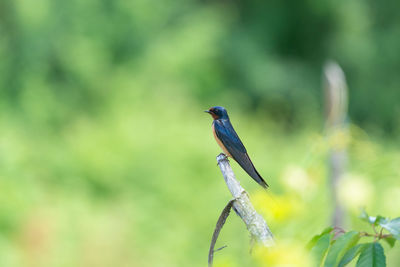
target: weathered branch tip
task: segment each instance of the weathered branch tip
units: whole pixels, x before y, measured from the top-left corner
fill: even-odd
[[[209,251],[208,260],[209,267],[212,267],[214,252],[215,252],[214,247],[220,232],[225,222],[229,215],[230,209],[233,208],[238,216],[242,219],[251,235],[251,239],[256,241],[267,248],[275,245],[272,233],[263,217],[257,213],[252,204],[247,193],[236,179],[227,157],[225,154],[221,153],[216,158],[226,184],[234,199],[229,202],[222,212],[218,220],[212,239]]]
[[[232,195],[234,199],[233,207],[237,212],[237,213],[242,219],[246,225],[252,237],[257,241],[267,247],[273,246],[274,244],[273,236],[266,222],[262,216],[256,212],[251,202],[247,193],[236,179],[233,171],[225,154],[222,153],[217,156],[217,161],[222,173],[228,188]]]

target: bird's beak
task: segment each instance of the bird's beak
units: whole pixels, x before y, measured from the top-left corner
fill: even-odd
[[[207,110],[203,111],[207,113],[211,113],[211,111]]]

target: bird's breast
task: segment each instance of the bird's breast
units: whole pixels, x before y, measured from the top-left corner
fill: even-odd
[[[212,125],[212,129],[214,137],[216,140],[218,144],[227,156],[232,157],[231,155],[226,148],[222,142],[218,137],[215,130],[214,123]]]

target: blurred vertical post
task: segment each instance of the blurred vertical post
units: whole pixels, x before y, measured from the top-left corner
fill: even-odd
[[[338,195],[339,185],[345,171],[347,160],[347,152],[348,128],[346,120],[347,119],[348,97],[347,86],[344,73],[338,64],[333,61],[328,61],[324,67],[324,82],[325,104],[325,117],[327,138],[329,141],[329,172],[334,209],[332,220],[333,226],[343,226],[344,214],[344,210],[338,199]]]

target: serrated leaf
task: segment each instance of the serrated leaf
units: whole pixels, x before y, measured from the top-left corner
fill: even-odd
[[[356,257],[357,257],[359,253],[360,253],[365,249],[367,244],[359,244],[349,249],[345,254],[340,261],[338,265],[338,267],[343,267],[349,263]]]
[[[306,248],[310,250],[314,247],[317,242],[324,234],[329,233],[333,230],[333,227],[328,227],[324,229],[320,234],[316,235],[310,240],[306,246]]]
[[[382,240],[384,240],[388,243],[391,248],[393,248],[395,244],[396,240],[394,237],[387,237]]]
[[[329,247],[331,239],[333,235],[333,234],[329,232],[330,233],[326,233],[319,238],[315,245],[311,250],[311,253],[318,264],[319,266],[321,262],[322,262]]]
[[[358,232],[354,231],[350,231],[340,236],[336,241],[330,248],[326,258],[325,261],[324,267],[333,267],[338,265],[340,260],[347,250],[355,245],[356,245],[360,238],[360,236]]]
[[[396,218],[387,222],[384,222],[380,223],[380,226],[384,228],[390,232],[393,236],[395,238],[399,240],[400,240],[400,217],[398,218]]]
[[[376,242],[372,243],[368,243],[365,249],[361,254],[357,262],[356,267],[385,267],[386,265],[386,259],[385,257],[383,248],[380,243]]]

